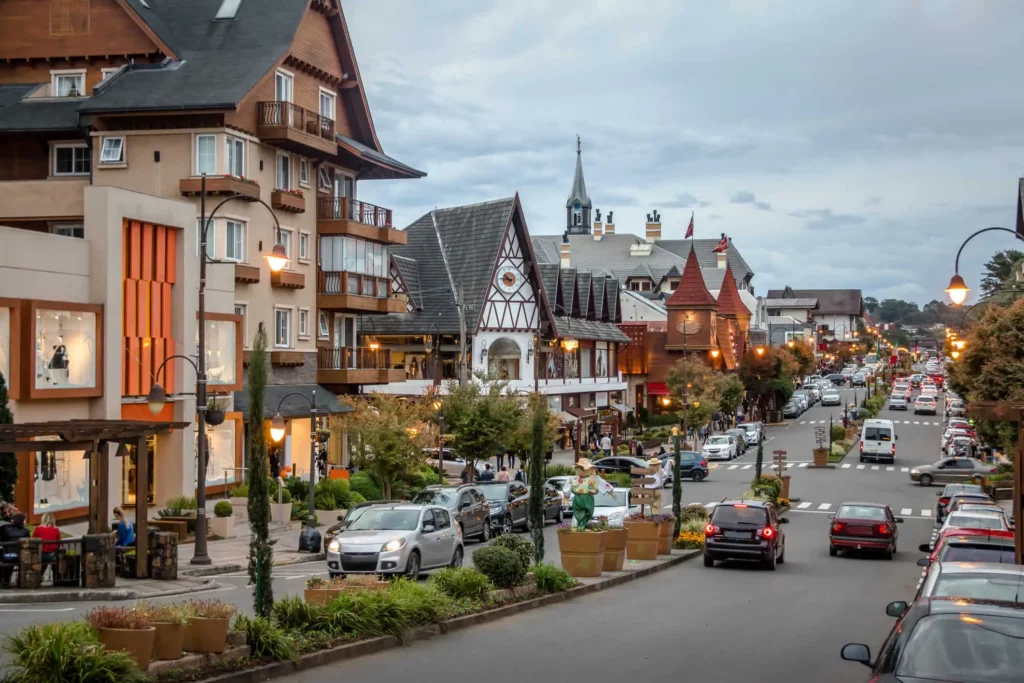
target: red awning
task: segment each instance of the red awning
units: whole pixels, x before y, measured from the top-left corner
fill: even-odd
[[[647,388],[648,395],[660,396],[661,395],[669,395],[670,393],[666,383],[662,382],[649,382]]]

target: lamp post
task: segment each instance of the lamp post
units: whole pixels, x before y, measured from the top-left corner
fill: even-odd
[[[985,232],[994,231],[1008,232],[1016,238],[1020,240],[1024,240],[1024,236],[1013,230],[1002,227],[988,227],[977,231],[966,238],[959,248],[956,255],[955,264],[954,275],[951,279],[946,291],[952,303],[956,305],[961,305],[965,301],[970,290],[967,286],[963,278],[959,275],[959,258],[965,246],[975,237]]]
[[[444,463],[444,433],[445,419],[442,399],[436,399],[432,404],[438,415],[439,426],[438,449],[438,476],[441,483],[444,484],[444,471],[443,467]]]
[[[206,489],[205,472],[207,459],[206,428],[207,375],[206,368],[206,276],[207,264],[212,262],[207,253],[208,230],[218,211],[225,203],[243,196],[237,193],[231,194],[220,201],[207,217],[206,210],[206,173],[201,175],[200,204],[200,279],[198,291],[198,356],[196,364],[182,356],[174,356],[170,358],[184,358],[191,363],[197,372],[196,399],[198,442],[198,466],[196,492],[197,506],[196,534],[194,555],[190,563],[194,565],[210,565],[212,561],[208,553],[206,533],[207,528],[206,509]],[[266,258],[272,272],[279,272],[289,260],[283,245],[279,242],[280,224],[272,208],[263,199],[255,198],[255,200],[267,208],[275,222],[275,245]],[[154,384],[147,398],[150,411],[154,414],[159,413],[167,399],[163,388],[158,384]],[[159,369],[155,376],[159,377]]]
[[[309,540],[315,545],[314,552],[319,552],[320,544],[320,535],[316,529],[315,508],[316,464],[316,448],[318,428],[318,414],[316,402],[316,390],[312,389],[311,397],[301,392],[290,392],[281,398],[271,422],[270,429],[271,439],[276,443],[280,443],[285,436],[286,426],[280,410],[285,400],[293,396],[299,396],[310,404],[310,443],[309,480],[307,528],[312,530]]]

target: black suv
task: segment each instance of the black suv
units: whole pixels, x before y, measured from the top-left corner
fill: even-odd
[[[487,482],[478,482],[477,487],[483,491],[489,505],[491,531],[497,533],[510,533],[517,527],[529,528],[528,502],[529,498],[529,489],[519,481],[504,482],[494,481]]]
[[[781,564],[785,562],[785,536],[780,526],[788,522],[787,518],[779,518],[775,506],[771,502],[755,500],[730,500],[726,499],[716,506],[705,529],[704,565],[711,568],[716,560],[736,559],[759,560],[768,570],[775,570],[777,562]]]
[[[465,484],[454,486],[430,486],[419,492],[411,501],[416,504],[435,505],[446,508],[459,525],[464,538],[477,537],[482,543],[491,539],[490,506],[484,493],[479,486]]]

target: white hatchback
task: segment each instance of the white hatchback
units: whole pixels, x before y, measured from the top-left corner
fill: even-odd
[[[736,457],[738,452],[736,438],[730,435],[715,435],[708,438],[703,447],[702,451],[702,455],[709,460],[720,459],[730,460]]]

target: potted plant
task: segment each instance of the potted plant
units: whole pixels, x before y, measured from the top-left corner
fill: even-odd
[[[206,423],[212,426],[217,426],[223,424],[226,416],[224,410],[219,407],[215,398],[212,397],[208,400],[206,412]]]
[[[190,607],[187,603],[172,603],[170,604],[147,604],[139,606],[139,610],[145,614],[149,622],[155,629],[155,635],[154,658],[158,660],[173,660],[180,659],[183,655],[187,626],[192,615]]]
[[[671,554],[673,540],[672,535],[675,523],[674,515],[666,514],[653,515],[659,523],[659,537],[658,554],[661,555]]]
[[[660,514],[656,520],[654,516],[635,513],[627,518],[623,525],[627,532],[626,557],[632,560],[653,560],[657,558],[660,538]]]
[[[306,581],[304,592],[304,599],[307,604],[326,605],[341,593],[341,587],[334,587],[333,582],[329,582],[322,578],[318,577],[313,577]]]
[[[575,577],[597,577],[601,575],[604,564],[604,555],[607,539],[607,533],[596,528],[589,528],[576,531],[571,523],[564,523],[558,526],[558,537],[562,568]]]
[[[233,509],[233,514],[236,519],[244,520],[248,520],[248,484],[243,482],[234,487],[230,492],[230,503]]]
[[[185,650],[199,653],[210,653],[219,654],[224,652],[231,618],[237,609],[234,605],[225,603],[218,600],[195,600],[190,603],[191,615],[188,622]]]
[[[233,508],[232,504],[226,500],[222,500],[217,502],[214,508],[214,516],[210,521],[210,528],[213,534],[218,537],[223,539],[230,538],[233,532],[234,525]]]
[[[338,577],[331,580],[331,586],[335,588],[339,588],[341,592],[368,590],[380,590],[391,585],[387,580],[381,580],[376,574],[354,574],[344,578]]]
[[[621,571],[624,563],[626,546],[628,538],[627,530],[621,526],[609,526],[605,517],[600,517],[595,524],[599,530],[604,530],[607,534],[606,545],[604,555],[603,571]]]
[[[99,643],[108,651],[125,651],[141,670],[147,670],[152,657],[155,639],[156,629],[150,625],[145,614],[140,611],[128,609],[124,607],[98,607],[88,613],[85,618],[96,632]]]
[[[272,498],[270,506],[271,510],[271,518],[272,522],[280,524],[286,524],[290,522],[292,518],[292,499],[290,491],[286,488],[280,487],[276,493],[272,494]]]

